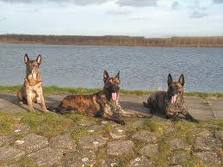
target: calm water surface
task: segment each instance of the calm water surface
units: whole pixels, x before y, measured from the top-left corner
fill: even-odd
[[[171,72],[176,80],[182,72],[184,73],[186,78],[186,91],[223,92],[223,48],[159,48],[104,46],[74,46],[42,45],[0,44],[0,85],[15,85],[23,83],[25,67],[23,60],[24,53],[28,53],[34,59],[38,54],[43,54],[43,64],[41,65],[41,69],[44,82],[44,85],[52,85],[72,87],[87,87],[89,88],[102,87],[103,83],[102,78],[103,70],[106,69],[112,74],[117,73],[119,69],[121,72],[121,88],[127,89],[158,90],[166,90],[167,74]]]

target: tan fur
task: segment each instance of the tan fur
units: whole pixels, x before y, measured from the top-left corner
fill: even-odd
[[[43,93],[41,75],[39,70],[39,66],[41,62],[41,57],[38,56],[36,60],[29,60],[28,55],[25,55],[24,59],[26,64],[26,75],[22,88],[17,92],[17,96],[19,103],[28,104],[28,107],[29,111],[34,111],[34,108],[33,103],[37,103],[41,105],[42,111],[46,112],[48,111],[46,107]],[[27,68],[32,68],[32,66],[35,66],[35,72],[31,73],[29,72],[32,71]],[[38,62],[39,60],[40,62],[40,63]],[[33,68],[32,70],[34,71]]]

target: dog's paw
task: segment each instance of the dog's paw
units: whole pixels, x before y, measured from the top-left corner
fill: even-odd
[[[125,125],[126,124],[124,120],[120,120],[116,122],[121,125]]]

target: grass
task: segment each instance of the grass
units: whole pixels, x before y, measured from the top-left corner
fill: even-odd
[[[210,125],[210,124],[219,126],[220,129],[223,130],[223,120],[212,120],[208,122],[206,122],[205,121],[206,125]]]
[[[145,125],[143,125],[145,129],[148,129],[148,127],[151,131],[161,135],[165,132],[168,127],[168,123],[161,120],[153,119],[145,119],[144,124]]]
[[[14,113],[12,112],[0,112],[0,135],[9,135],[13,133],[15,125],[19,124],[24,124],[30,127],[31,131],[37,134],[42,135],[48,138],[58,135],[62,133],[69,133],[77,143],[81,137],[89,135],[96,135],[101,132],[97,131],[93,133],[93,134],[89,132],[89,127],[92,125],[100,125],[99,119],[90,117],[83,115],[79,114],[75,114],[59,115],[52,113],[45,113],[35,112],[37,113],[19,112]],[[223,130],[223,120],[218,120],[202,121],[198,124],[186,121],[182,121],[172,122],[164,119],[158,118],[152,118],[150,119],[144,119],[142,125],[138,126],[134,128],[130,126],[124,126],[126,132],[127,140],[132,140],[131,136],[138,131],[143,130],[149,130],[157,134],[158,139],[159,151],[159,156],[151,157],[151,160],[155,162],[155,166],[161,167],[166,166],[169,162],[169,158],[173,153],[168,144],[167,140],[173,138],[180,138],[184,140],[190,144],[193,144],[193,138],[194,130],[202,130],[206,129],[214,132],[216,130]],[[126,166],[134,157],[130,155],[130,156],[120,158],[117,162],[119,166]],[[192,156],[183,166],[188,167],[199,166],[199,162],[196,158]],[[18,161],[18,166],[25,166],[26,163],[29,166],[35,166],[35,163],[31,160],[25,157]],[[108,133],[114,128],[109,121],[102,129],[102,133],[112,140]],[[106,150],[106,146],[98,150],[97,155],[97,164],[102,158],[106,158],[106,154],[104,154],[104,150]],[[134,141],[135,145],[134,150],[135,154],[144,146],[147,144]],[[165,133],[168,129],[173,127],[174,131],[169,133]],[[128,119],[129,123],[132,121]],[[80,124],[86,124],[82,126]],[[20,119],[16,119],[19,117]]]
[[[5,112],[0,112],[0,136],[3,135],[8,135],[12,133],[13,131],[13,126],[15,122],[14,118],[9,114]]]
[[[223,97],[223,92],[214,92],[210,93],[196,92],[188,92],[184,95],[188,96],[192,96],[204,98],[213,97],[217,97],[218,98]]]
[[[165,140],[162,139],[159,143],[159,152],[160,150],[159,156],[156,156],[151,159],[155,162],[155,166],[159,167],[168,166],[167,163],[168,165],[168,158],[171,153],[171,150],[169,146],[165,141]]]
[[[174,126],[174,127],[176,130],[172,135],[172,137],[184,139],[187,143],[192,144],[192,143],[194,139],[194,137],[191,132],[193,132],[191,131],[197,127],[197,128],[201,125],[197,125],[193,123],[186,121],[179,121],[175,123]]]
[[[51,86],[47,86],[45,87],[44,88],[44,93],[47,94],[89,94],[94,93],[102,89],[98,88],[77,88],[65,87]],[[187,96],[193,96],[205,98],[210,97],[215,97],[220,98],[218,97],[223,97],[223,92],[210,93],[196,92],[188,92],[184,94]],[[137,96],[148,95],[155,91],[139,90],[128,90],[122,89],[121,92],[122,94],[127,95],[139,95]],[[0,92],[3,93],[16,93],[21,87],[21,85],[11,86],[1,86],[0,84]]]
[[[21,120],[21,122],[28,125],[34,133],[41,135],[42,135],[49,138],[60,134],[65,132],[71,128],[73,121],[70,119],[65,118],[62,116],[57,114],[51,113],[40,113],[37,112],[33,113],[22,113],[23,117]]]
[[[18,167],[37,167],[38,166],[32,159],[25,157],[21,158],[18,162],[17,160],[16,165]]]

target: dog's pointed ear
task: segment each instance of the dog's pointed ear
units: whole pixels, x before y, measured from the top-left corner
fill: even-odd
[[[27,52],[24,56],[24,63],[27,64],[29,62],[29,58]]]
[[[171,74],[169,74],[168,77],[168,81],[167,82],[169,86],[173,81]]]
[[[109,75],[107,71],[105,70],[104,69],[103,80],[105,83],[109,77]]]
[[[119,80],[120,80],[120,70],[115,77],[116,78]]]
[[[184,76],[185,75],[181,74],[178,81],[183,87],[185,83],[185,81]]]
[[[39,66],[42,62],[42,56],[39,54],[37,58],[36,59],[36,60]]]

